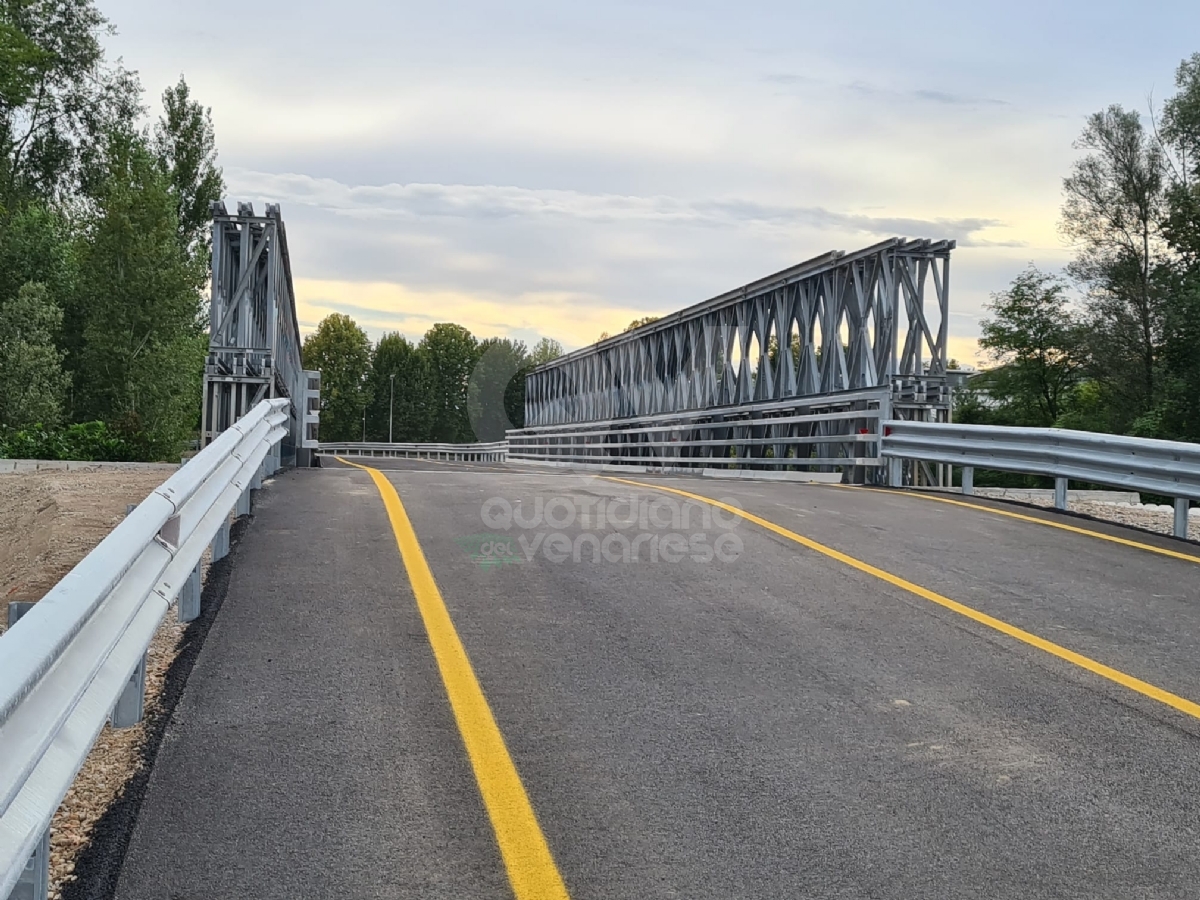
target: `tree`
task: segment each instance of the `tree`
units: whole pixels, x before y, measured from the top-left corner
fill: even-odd
[[[367,431],[370,440],[389,441],[389,413],[391,418],[391,439],[397,442],[421,442],[429,440],[431,388],[428,360],[400,333],[391,333],[384,336],[375,347],[372,357],[370,384],[372,396],[367,415]]]
[[[530,367],[536,367],[554,360],[564,355],[564,349],[561,343],[555,340],[543,337],[532,347],[528,354],[527,363]]]
[[[1155,436],[1200,441],[1200,328],[1200,52],[1179,64],[1175,82],[1179,92],[1164,103],[1162,137],[1169,152],[1171,184],[1168,194],[1168,213],[1164,230],[1167,241],[1175,256],[1169,272],[1163,275],[1165,303],[1162,357],[1164,373],[1163,400],[1141,424],[1143,429],[1156,428]]]
[[[1200,271],[1189,271],[1179,276],[1174,287],[1173,298],[1164,321],[1163,359],[1166,373],[1162,402],[1153,410],[1151,416],[1141,423],[1141,431],[1148,432],[1153,436],[1200,442],[1200,352],[1196,352],[1200,344]]]
[[[21,287],[17,295],[0,303],[0,426],[19,428],[35,424],[55,426],[61,418],[63,398],[70,380],[62,370],[62,353],[55,347],[55,339],[62,320],[62,312],[50,299],[43,285],[31,282]]]
[[[0,298],[14,296],[27,282],[37,282],[45,288],[51,301],[60,306],[68,302],[75,285],[77,273],[76,259],[71,246],[72,236],[65,218],[40,202],[31,202],[14,211],[0,223]]]
[[[1181,63],[1177,70],[1175,84],[1179,91],[1164,104],[1161,135],[1168,152],[1171,182],[1168,194],[1168,211],[1164,227],[1164,233],[1172,249],[1177,253],[1184,268],[1193,268],[1200,265],[1200,52]]]
[[[192,99],[185,79],[181,76],[177,84],[165,91],[162,97],[164,111],[154,131],[154,148],[162,168],[169,180],[179,224],[178,232],[181,245],[190,252],[203,254],[207,260],[210,241],[210,207],[212,202],[221,198],[224,188],[221,170],[216,165],[215,139],[210,110]]]
[[[320,322],[315,332],[304,340],[302,354],[304,367],[321,371],[321,438],[327,441],[356,441],[362,439],[364,417],[372,398],[370,378],[372,346],[365,332],[347,314],[332,313]]]
[[[988,306],[991,316],[983,321],[980,345],[1000,367],[985,374],[980,387],[986,389],[994,399],[1011,407],[1021,421],[1016,424],[1053,425],[1065,409],[1065,402],[1082,376],[1082,354],[1080,326],[1064,298],[1065,286],[1059,277],[1039,271],[1031,265],[1005,290],[994,294]]]
[[[651,324],[659,320],[662,317],[654,315],[647,316],[638,318],[630,322],[622,331],[622,333],[627,333],[632,331],[645,325]],[[607,339],[612,336],[607,332],[602,332],[597,341],[602,341]]]
[[[1077,244],[1077,256],[1067,270],[1089,289],[1089,333],[1094,376],[1111,390],[1125,421],[1149,409],[1156,400],[1156,354],[1162,334],[1162,302],[1154,287],[1154,271],[1166,261],[1163,225],[1167,212],[1166,160],[1160,142],[1146,131],[1138,113],[1113,106],[1090,117],[1076,146],[1089,154],[1076,162],[1072,174],[1063,181],[1066,198],[1062,214],[1062,231]]]
[[[92,179],[101,166],[104,136],[116,129],[129,127],[142,111],[137,77],[119,66],[106,66],[100,39],[109,25],[91,0],[60,0],[56,2],[31,2],[27,0],[0,0],[0,111],[0,209],[16,209],[19,198],[59,199]]]
[[[470,425],[477,441],[503,441],[507,430],[524,425],[525,373],[531,368],[524,343],[510,339],[490,338],[478,344],[477,361],[470,376],[468,394],[468,406]]]
[[[109,136],[104,152],[109,162],[108,173],[96,192],[95,207],[85,221],[80,238],[78,287],[68,307],[66,321],[75,338],[66,361],[74,379],[75,418],[121,423],[127,432],[140,434],[153,458],[173,458],[198,422],[202,368],[206,344],[201,329],[201,301],[197,263],[178,243],[176,209],[167,181],[145,139],[137,133],[118,132]]]
[[[469,419],[467,399],[468,382],[478,356],[478,342],[466,328],[454,324],[440,323],[434,325],[421,340],[418,348],[428,362],[431,380],[431,412],[430,435],[434,442],[469,442],[475,440]]]

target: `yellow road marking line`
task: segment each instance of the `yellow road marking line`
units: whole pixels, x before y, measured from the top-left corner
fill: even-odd
[[[569,896],[526,793],[417,538],[416,534],[393,484],[378,470],[337,457],[340,462],[369,472],[383,500],[465,746],[505,864],[510,883],[517,900],[569,900]]]
[[[969,502],[944,497],[932,496],[917,492],[885,489],[848,485],[836,485],[836,487],[859,491],[866,491],[913,497],[919,499],[965,507],[1023,521],[1030,522],[1115,543],[1190,562],[1200,564],[1200,557],[1182,552],[1156,546],[1129,539],[1059,522],[1052,521],[1034,516],[984,506]]]
[[[672,487],[606,476],[602,476],[609,480],[660,491],[668,492],[718,507],[812,550],[995,630],[1200,720],[1200,705],[1019,628],[895,575],[803,536],[754,514],[717,500]]]

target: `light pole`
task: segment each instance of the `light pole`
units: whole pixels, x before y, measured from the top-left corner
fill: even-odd
[[[362,422],[363,422],[362,440],[365,444],[366,440],[366,412],[364,407]]]
[[[389,414],[389,445],[393,440],[393,433],[392,429],[394,405],[394,385],[395,373],[390,373],[390,391]]]

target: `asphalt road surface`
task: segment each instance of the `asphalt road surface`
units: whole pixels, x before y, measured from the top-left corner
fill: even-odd
[[[119,900],[218,898],[855,898],[1200,898],[1200,583],[1200,548],[1050,513],[940,502],[916,495],[813,485],[630,476],[629,481],[508,466],[375,461],[383,476],[330,462],[269,485],[235,557],[229,595],[208,637],[161,748],[119,881]],[[683,491],[745,510],[755,521],[678,493]]]

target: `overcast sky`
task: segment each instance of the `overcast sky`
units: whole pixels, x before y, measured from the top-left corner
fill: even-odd
[[[668,313],[830,249],[852,250],[894,235],[958,239],[952,263],[952,354],[971,358],[983,303],[1029,262],[1056,269],[1071,255],[1056,231],[1062,184],[1085,116],[1113,102],[1141,109],[1172,92],[1174,67],[1200,47],[1200,5],[1192,0],[1141,5],[1109,2],[906,3],[708,2],[555,2],[443,0],[433,3],[292,0],[284,5],[211,0],[201,6],[146,0],[98,0],[119,31],[109,45],[140,77],[153,100],[182,73],[212,113],[230,199],[281,202],[304,331],[332,310],[348,312],[374,336],[396,329],[416,339],[435,321],[458,321],[480,336],[553,337],[573,349],[642,315]]]

